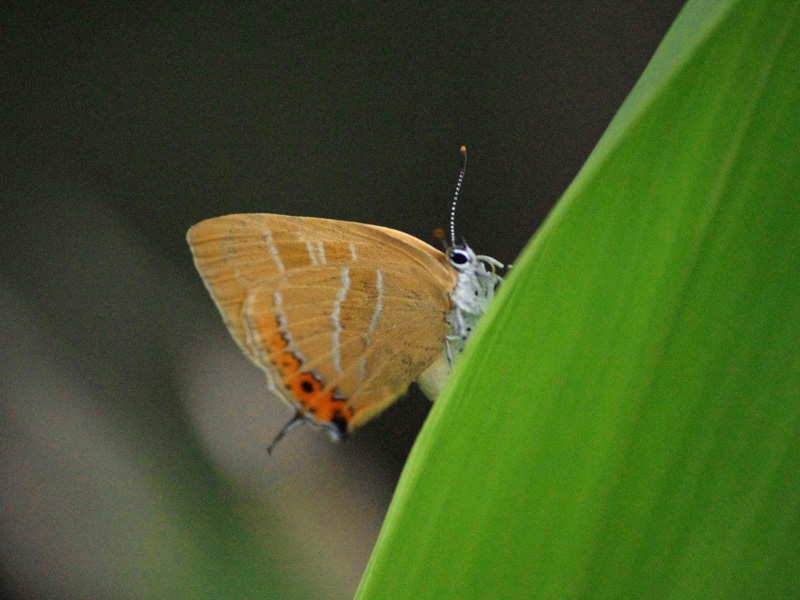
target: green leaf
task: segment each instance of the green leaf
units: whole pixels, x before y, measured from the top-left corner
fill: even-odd
[[[358,598],[800,598],[800,7],[800,3],[776,0],[691,1],[687,4],[578,177],[523,254],[468,349],[442,399],[438,401],[410,457],[358,593]]]

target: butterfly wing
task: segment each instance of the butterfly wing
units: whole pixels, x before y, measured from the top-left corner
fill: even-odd
[[[192,226],[187,235],[197,268],[235,341],[249,358],[266,372],[273,391],[316,423],[332,427],[339,435],[350,432],[387,407],[442,354],[448,329],[446,314],[452,309],[449,296],[457,277],[442,253],[408,234],[381,227],[333,220],[262,214],[244,214],[213,218]]]

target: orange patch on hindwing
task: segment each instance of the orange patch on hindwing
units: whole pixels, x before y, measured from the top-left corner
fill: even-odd
[[[269,352],[269,358],[279,374],[282,386],[288,393],[289,398],[297,404],[302,413],[310,415],[316,422],[332,424],[336,427],[340,435],[346,435],[353,411],[347,404],[347,398],[339,392],[338,388],[327,389],[321,376],[312,370],[304,369],[304,360],[298,352],[289,349],[291,337],[288,332],[281,331],[281,319],[276,316],[273,321],[275,329],[266,339],[266,346]]]

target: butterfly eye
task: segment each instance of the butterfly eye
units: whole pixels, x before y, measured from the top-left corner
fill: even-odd
[[[458,249],[452,249],[449,254],[449,258],[451,263],[455,266],[459,266],[467,264],[470,260],[468,254],[464,250]]]

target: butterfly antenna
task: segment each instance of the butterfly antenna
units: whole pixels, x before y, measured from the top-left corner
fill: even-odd
[[[451,208],[450,221],[450,229],[451,245],[456,246],[455,237],[455,212],[459,194],[463,181],[466,167],[467,157],[466,147],[462,146],[460,149],[461,159],[461,167],[459,176]]]

